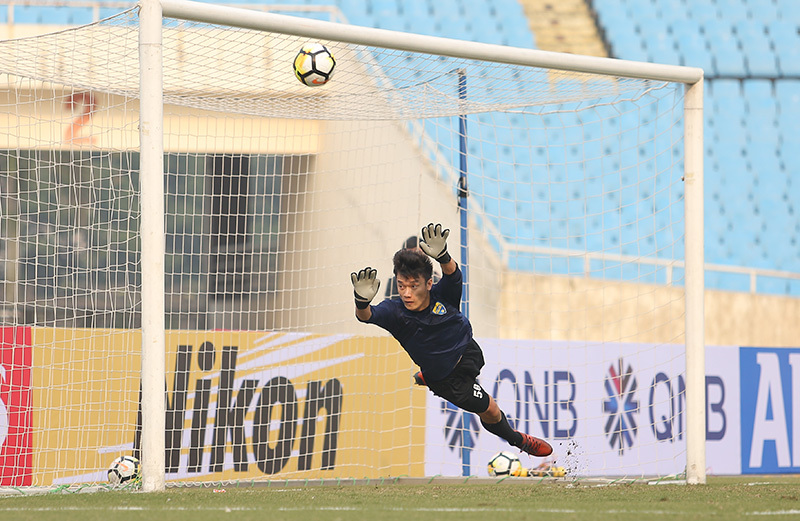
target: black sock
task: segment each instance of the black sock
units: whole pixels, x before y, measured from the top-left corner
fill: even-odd
[[[512,429],[504,413],[501,410],[501,419],[499,422],[492,424],[488,424],[481,420],[481,423],[486,430],[497,436],[502,438],[512,445],[517,447],[522,441],[522,435],[518,432]]]

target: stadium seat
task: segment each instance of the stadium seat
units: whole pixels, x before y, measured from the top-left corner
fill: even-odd
[[[743,55],[735,45],[730,43],[725,45],[712,45],[711,51],[714,55],[713,64],[714,62],[713,74],[719,76],[742,76],[746,74],[746,68]]]
[[[777,5],[774,0],[746,0],[752,18],[765,22],[776,20],[780,19],[780,14]],[[795,0],[783,0],[791,2]]]
[[[797,122],[800,118],[800,79],[775,80],[775,94],[779,110],[779,118],[788,117],[787,123]]]
[[[721,18],[733,21],[746,20],[750,18],[750,12],[745,0],[714,0],[720,14]]]
[[[733,27],[728,21],[708,20],[703,24],[703,30],[711,52],[714,56],[714,75],[740,77],[746,74],[746,70],[744,56],[738,46],[738,42],[733,33]]]
[[[770,22],[767,26],[768,33],[777,56],[778,65],[781,76],[800,77],[800,34],[798,34],[798,24],[782,20]]]
[[[774,45],[793,44],[798,37],[798,32],[799,24],[797,23],[782,19],[773,21],[766,24],[766,29],[772,42]]]
[[[371,12],[374,15],[378,13],[390,13],[396,16],[400,15],[403,11],[402,3],[395,0],[366,0],[367,10]]]
[[[756,79],[752,80],[745,80],[742,84],[745,106],[748,113],[746,118],[760,121],[767,119],[774,122],[777,112],[777,102],[773,94],[772,81],[764,79]]]
[[[703,69],[708,75],[714,68],[713,57],[704,40],[701,36],[693,39],[677,39],[676,42],[677,51],[681,60],[680,64],[688,66],[699,67]]]
[[[674,19],[669,25],[669,30],[677,42],[688,39],[691,40],[700,39],[704,41],[701,24],[695,20],[689,19]]]
[[[653,28],[647,29],[644,34],[650,34],[646,40],[646,44],[649,60],[652,62],[669,64],[673,65],[677,65],[681,64],[681,56],[675,46],[672,37],[666,33],[662,25],[659,33],[655,33]]]
[[[733,23],[740,46],[744,53],[748,74],[753,77],[774,77],[778,74],[777,59],[772,50],[765,26],[762,22],[754,20],[740,20]]]
[[[800,2],[793,0],[778,0],[777,3],[778,13],[777,20],[781,20],[793,23],[797,26],[800,25]]]
[[[655,4],[660,17],[668,23],[672,21],[687,20],[688,16],[686,10],[686,3],[682,0],[658,0]]]
[[[747,73],[750,77],[759,78],[773,78],[779,75],[779,70],[777,57],[770,48],[766,46],[747,45],[743,47]]]
[[[706,1],[695,1],[687,3],[687,12],[688,18],[692,19],[700,23],[704,23],[708,21],[713,21],[718,20],[721,18],[719,10],[714,3]]]
[[[635,31],[631,30],[624,33],[619,33],[610,38],[611,50],[612,56],[623,59],[638,61],[647,61],[648,57],[647,53],[645,49],[645,45],[640,36]]]
[[[713,94],[713,98],[715,103],[719,100],[725,100],[726,102],[732,100],[741,100],[742,90],[741,81],[734,79],[715,79],[709,81],[710,90]]]
[[[43,23],[41,19],[40,11],[38,6],[22,5],[14,7],[14,23],[21,24],[39,24]]]

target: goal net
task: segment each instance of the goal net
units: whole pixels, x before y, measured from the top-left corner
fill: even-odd
[[[478,420],[412,383],[416,368],[397,342],[382,330],[355,320],[350,273],[371,265],[382,282],[376,302],[391,295],[392,255],[431,221],[450,229],[449,250],[465,273],[464,308],[487,360],[479,379],[518,429],[549,440],[556,450],[546,461],[520,456],[523,467],[563,467],[568,476],[682,476],[687,468],[687,395],[693,392],[687,373],[687,210],[683,160],[687,151],[684,83],[522,65],[532,51],[506,47],[503,61],[478,60],[474,53],[498,53],[495,47],[377,31],[376,41],[397,41],[396,48],[238,27],[232,19],[273,20],[270,16],[217,7],[205,22],[172,18],[167,8],[162,28],[163,120],[163,228],[142,226],[148,194],[161,194],[159,183],[146,184],[140,142],[153,127],[141,118],[138,8],[94,24],[57,33],[0,42],[0,71],[4,85],[0,107],[0,287],[3,293],[0,357],[0,486],[51,487],[106,483],[108,466],[117,456],[154,457],[142,449],[142,392],[143,315],[163,304],[142,290],[164,279],[164,475],[168,483],[487,475],[486,464],[495,452],[514,449],[481,428]],[[337,60],[332,81],[310,89],[295,78],[291,65],[302,44],[323,42]],[[165,246],[164,271],[141,254],[148,240]],[[422,51],[431,41],[449,52]],[[460,46],[474,54],[455,58]]]

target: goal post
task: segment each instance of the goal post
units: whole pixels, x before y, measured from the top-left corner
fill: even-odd
[[[685,143],[684,177],[685,185],[686,258],[685,263],[686,290],[685,303],[687,442],[686,480],[690,483],[705,483],[705,379],[704,336],[703,175],[703,70],[697,68],[645,63],[526,49],[515,49],[512,53],[506,47],[362,27],[334,24],[322,21],[300,19],[268,13],[257,13],[209,4],[199,4],[184,0],[161,0],[165,16],[180,19],[238,27],[396,50],[557,70],[682,83],[686,85],[684,137]],[[459,78],[459,95],[462,86]]]
[[[166,348],[165,335],[166,330],[164,298],[165,252],[166,240],[164,199],[163,84],[162,40],[161,36],[162,16],[159,1],[145,1],[140,4],[139,23],[139,68],[140,118],[139,123],[141,198],[142,204],[142,341],[141,373],[142,377],[142,433],[141,437],[142,487],[143,491],[156,491],[165,489],[165,376],[166,372],[165,353]]]
[[[161,491],[170,483],[366,479],[459,475],[487,476],[485,462],[508,446],[481,429],[479,421],[412,383],[415,366],[390,335],[354,319],[350,273],[369,265],[378,269],[381,297],[391,298],[391,255],[431,221],[450,227],[449,246],[466,273],[465,309],[487,360],[479,378],[515,427],[553,442],[555,457],[542,462],[521,456],[524,465],[564,466],[572,477],[682,477],[689,483],[705,483],[705,386],[703,324],[703,72],[699,69],[548,52],[396,32],[182,0],[141,0],[137,8],[88,26],[0,43],[0,72],[7,91],[0,100],[0,279],[5,298],[0,353],[0,398],[9,418],[0,487],[104,486],[106,466],[121,452],[141,459],[144,491]],[[306,87],[292,73],[293,56],[308,41],[324,43],[337,59],[333,79],[322,87]]]
[[[686,363],[687,391],[687,480],[690,484],[701,484],[706,482],[705,432],[706,428],[706,398],[704,320],[705,313],[704,298],[704,252],[703,133],[703,80],[687,85],[684,104],[685,118],[684,127],[685,141],[684,178],[686,189],[685,193],[686,231]]]
[[[502,47],[469,42],[456,42],[440,38],[398,33],[369,28],[348,26],[234,9],[179,0],[162,0],[164,16],[193,21],[231,26],[388,49],[559,70],[686,83],[687,87],[685,107],[685,170],[686,202],[685,206],[686,228],[686,333],[687,481],[691,483],[705,483],[705,400],[703,322],[703,271],[702,134],[702,69],[630,62],[582,56],[557,54],[542,51],[515,49],[513,53]],[[463,76],[460,76],[458,89],[461,96]]]

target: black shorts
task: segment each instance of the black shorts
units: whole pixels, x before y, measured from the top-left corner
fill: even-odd
[[[449,401],[461,409],[478,414],[485,412],[489,408],[490,396],[477,381],[477,377],[485,363],[482,350],[473,339],[467,346],[461,358],[451,373],[443,379],[433,382],[427,382],[428,388],[436,395]]]

